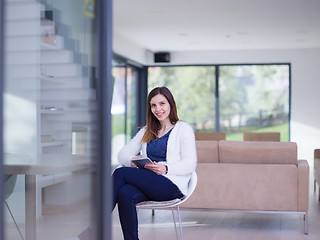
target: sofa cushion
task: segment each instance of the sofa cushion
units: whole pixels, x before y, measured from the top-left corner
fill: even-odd
[[[218,141],[210,141],[196,140],[197,158],[197,162],[202,163],[217,163],[219,162],[218,153]]]
[[[229,141],[219,141],[219,157],[220,163],[238,163],[261,164],[293,164],[297,165],[297,147],[296,143],[292,142],[251,142]]]
[[[271,211],[297,211],[298,199],[297,201],[298,191],[298,180],[297,167],[294,165],[282,164],[221,164],[199,163],[196,170],[198,177],[197,187],[194,192],[186,202],[180,207],[193,208],[223,209],[240,210]]]

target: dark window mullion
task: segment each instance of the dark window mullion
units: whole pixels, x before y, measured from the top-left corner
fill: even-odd
[[[137,119],[137,126],[140,127],[144,126],[146,123],[146,103],[148,92],[148,68],[149,67],[145,66],[141,69],[138,83],[138,87],[137,92],[138,96],[137,98],[138,106],[137,112],[138,110]]]
[[[215,74],[215,132],[220,132],[220,117],[219,100],[219,72],[220,70],[218,65],[216,65]]]

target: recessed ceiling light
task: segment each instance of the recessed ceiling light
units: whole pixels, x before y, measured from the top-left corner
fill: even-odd
[[[189,34],[185,32],[182,32],[177,34],[180,36],[188,36]]]
[[[187,43],[190,45],[198,45],[198,42],[194,41],[192,41]]]
[[[243,43],[241,44],[248,44],[252,43],[252,41],[246,40],[241,42]]]

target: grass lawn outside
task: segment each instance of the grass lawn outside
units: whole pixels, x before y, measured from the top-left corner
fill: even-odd
[[[258,128],[249,130],[247,131],[249,132],[280,132],[280,141],[283,142],[288,142],[289,140],[289,128],[288,123],[284,123],[286,124],[281,124],[279,125],[262,128]],[[242,132],[236,132],[238,133],[227,133],[226,136],[226,140],[238,141],[242,141],[243,140],[243,136]],[[247,129],[245,130],[243,130],[243,132],[248,130]]]

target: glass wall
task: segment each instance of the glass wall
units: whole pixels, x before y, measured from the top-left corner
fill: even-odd
[[[127,104],[126,125],[126,141],[129,141],[134,135],[137,131],[137,111],[138,113],[137,98],[138,94],[137,87],[140,76],[140,69],[137,68],[129,65],[127,69]]]
[[[289,64],[271,64],[269,65],[226,65],[202,66],[149,67],[148,74],[148,85],[149,91],[156,86],[167,86],[172,92],[176,100],[179,117],[193,125],[195,131],[202,132],[225,132],[227,140],[242,140],[242,132],[280,132],[281,141],[289,141],[289,135],[290,93]]]
[[[89,239],[95,239],[96,231],[94,218],[96,202],[94,168],[97,158],[97,120],[96,63],[96,29],[94,8],[92,1],[62,0],[34,1],[18,1],[6,0],[5,60],[4,119],[4,143],[5,187],[4,227],[5,239],[48,240],[62,240],[82,234],[88,234]]]
[[[112,113],[112,165],[117,165],[117,155],[120,150],[124,145],[126,140],[126,64],[124,61],[118,60],[113,59],[112,76],[113,74],[113,93],[111,113]]]
[[[127,60],[118,58],[113,58],[113,64],[112,71],[114,86],[113,91],[112,106],[111,110],[112,116],[112,165],[114,166],[118,165],[118,161],[117,156],[122,147],[129,141],[138,130],[137,125],[137,113],[138,109],[137,102],[137,86],[140,75],[141,69],[127,63]]]

